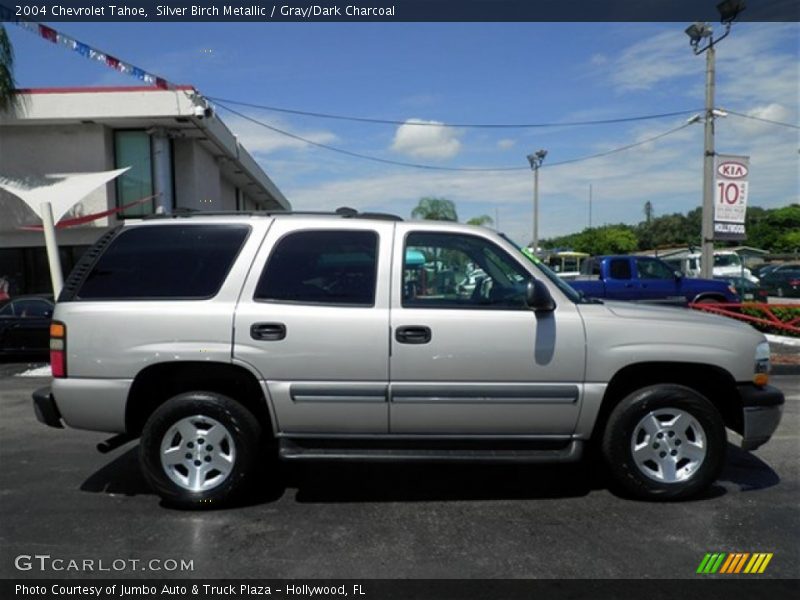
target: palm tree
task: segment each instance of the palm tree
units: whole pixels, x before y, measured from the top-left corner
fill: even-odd
[[[14,107],[16,103],[14,91],[15,89],[15,84],[13,72],[13,60],[14,62],[13,50],[10,40],[4,26],[0,23],[0,112],[4,112]]]
[[[412,210],[411,214],[412,218],[427,220],[449,221],[458,222],[458,217],[454,203],[450,200],[444,198],[424,197],[419,202],[417,206]]]
[[[494,224],[494,220],[488,215],[484,215],[486,214],[471,218],[466,223],[470,225],[483,226],[490,226]]]

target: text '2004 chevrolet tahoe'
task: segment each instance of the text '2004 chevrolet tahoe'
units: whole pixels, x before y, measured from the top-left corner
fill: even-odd
[[[741,433],[743,448],[754,449],[768,440],[779,423],[784,397],[768,384],[769,348],[763,335],[743,323],[682,309],[585,300],[544,266],[532,262],[505,238],[485,228],[435,222],[412,222],[348,210],[333,214],[192,215],[130,222],[101,238],[72,272],[58,301],[51,331],[52,385],[33,394],[37,417],[46,424],[118,433],[117,441],[140,437],[141,466],[149,483],[167,501],[186,506],[215,506],[245,492],[267,453],[285,460],[446,460],[564,462],[579,461],[586,447],[602,454],[615,486],[637,497],[670,499],[688,497],[711,485],[723,467],[727,427]]]

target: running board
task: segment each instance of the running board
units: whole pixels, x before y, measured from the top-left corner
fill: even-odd
[[[482,462],[505,463],[563,463],[580,461],[583,451],[583,440],[573,440],[543,443],[517,442],[511,443],[502,440],[473,442],[459,442],[436,440],[428,443],[419,441],[403,443],[380,441],[315,439],[296,439],[280,438],[279,443],[279,457],[284,460],[359,461],[390,462]]]

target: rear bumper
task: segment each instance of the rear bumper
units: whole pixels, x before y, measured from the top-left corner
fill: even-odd
[[[37,390],[32,394],[34,410],[38,421],[49,426],[59,428],[63,428],[62,419],[61,415],[56,405],[51,392],[50,387],[45,387]]]
[[[738,386],[743,412],[743,427],[741,447],[746,450],[754,450],[768,441],[779,425],[785,400],[783,393],[775,387],[770,386],[760,387],[750,384],[742,384]]]

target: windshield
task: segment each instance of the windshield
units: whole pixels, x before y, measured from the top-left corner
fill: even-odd
[[[741,266],[741,262],[740,257],[736,254],[718,254],[714,256],[714,266],[721,267],[735,266],[737,267]]]
[[[582,297],[583,295],[571,287],[546,265],[527,249],[521,247],[503,233],[498,234],[515,247],[525,258],[529,260],[541,271],[543,275],[555,285],[572,301],[576,303],[584,303],[588,301]]]

